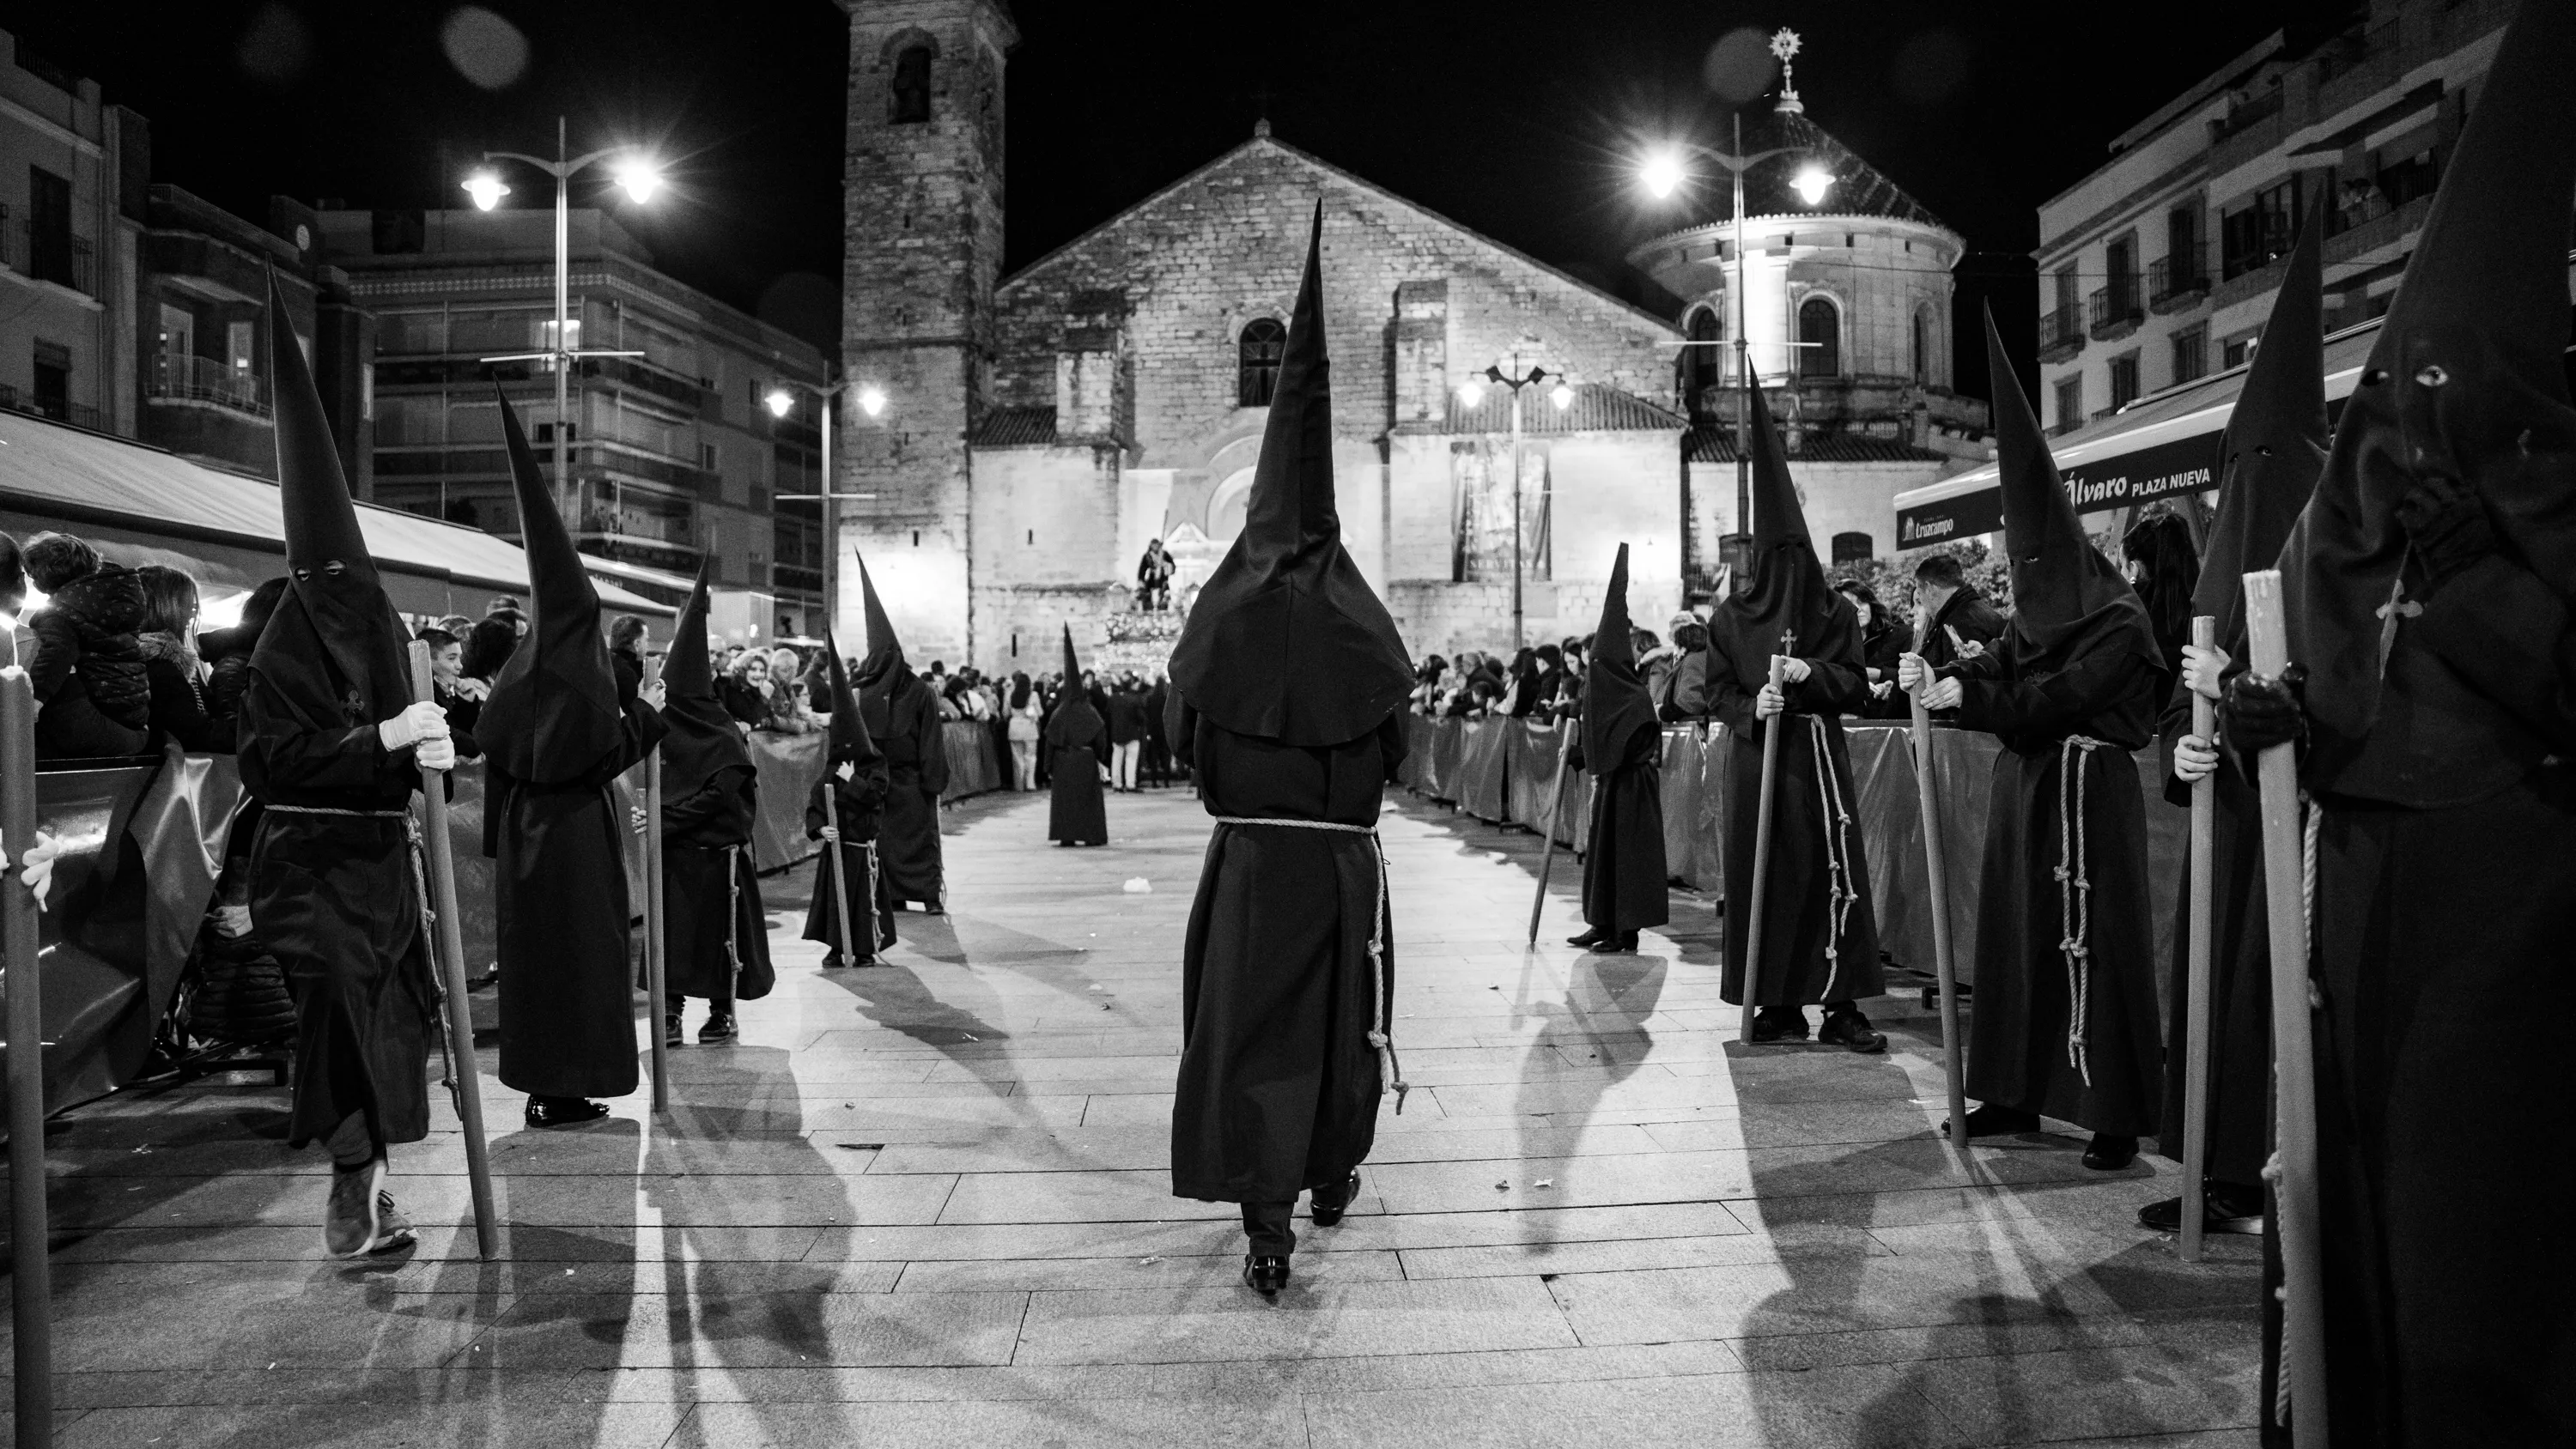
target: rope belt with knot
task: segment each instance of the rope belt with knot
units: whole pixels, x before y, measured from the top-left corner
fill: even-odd
[[[1312,820],[1215,816],[1215,823],[1238,826],[1296,828],[1367,836],[1376,859],[1378,889],[1368,948],[1372,978],[1376,985],[1372,1027],[1366,1039],[1379,1056],[1383,1081],[1397,1093],[1396,1113],[1400,1116],[1410,1085],[1402,1077],[1400,1064],[1391,1040],[1388,1013],[1393,984],[1385,950],[1385,928],[1389,899],[1387,870],[1383,847],[1375,827]]]
[[[1825,953],[1829,968],[1821,999],[1835,1001],[1834,984],[1839,972],[1839,945],[1846,933],[1848,914],[1858,899],[1848,832],[1853,822],[1846,806],[1840,769],[1831,752],[1832,732],[1823,716],[1808,715],[1820,801],[1826,822],[1826,852],[1829,878],[1828,935]]]
[[[449,1009],[444,982],[434,964],[437,918],[430,896],[424,839],[418,817],[410,809],[364,810],[268,803],[264,808],[270,812],[349,818],[399,820],[404,823],[411,878],[414,885],[424,951],[434,956],[429,976],[443,1028],[448,1022]],[[446,1029],[439,1036],[444,1073],[442,1083],[454,1096],[460,1088]]]
[[[2070,1064],[2077,1066],[2087,1088],[2091,1087],[2087,1026],[2089,1014],[2090,890],[2086,811],[2089,755],[2107,746],[2102,740],[2070,735],[2060,746],[2061,777],[2059,794],[2061,860],[2053,875],[2060,885],[2062,936],[2059,947],[2067,967],[2070,1008],[2067,1050]]]

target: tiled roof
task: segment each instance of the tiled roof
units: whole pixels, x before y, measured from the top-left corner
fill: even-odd
[[[1057,437],[1057,409],[1051,405],[1038,407],[1000,408],[989,412],[978,425],[970,441],[975,447],[1038,446],[1054,445]]]
[[[1530,436],[1603,431],[1677,432],[1687,426],[1687,419],[1679,413],[1605,384],[1574,384],[1569,404],[1560,410],[1550,398],[1554,385],[1546,382],[1524,392],[1522,432]],[[1446,432],[1453,434],[1508,433],[1511,427],[1511,397],[1509,388],[1489,385],[1476,408],[1468,408],[1454,393],[1450,396]]]
[[[1835,463],[1947,461],[1945,455],[1924,449],[1902,440],[1861,434],[1820,432],[1804,434],[1800,446],[1789,454],[1792,460]],[[1734,462],[1736,455],[1731,436],[1725,429],[1709,426],[1694,428],[1685,444],[1686,462]]]

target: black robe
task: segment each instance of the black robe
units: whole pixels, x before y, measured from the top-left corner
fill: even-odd
[[[1625,756],[1605,772],[1583,758],[1581,742],[1572,749],[1570,763],[1595,773],[1582,879],[1583,915],[1586,923],[1622,934],[1667,923],[1669,916],[1669,877],[1660,786],[1661,730],[1643,727],[1629,733]]]
[[[365,1114],[375,1141],[388,1144],[421,1141],[428,1134],[427,1061],[438,1003],[430,941],[422,927],[421,880],[414,868],[406,817],[302,814],[278,806],[406,813],[420,778],[408,755],[386,753],[373,720],[312,730],[272,684],[253,670],[239,706],[239,766],[247,793],[264,804],[252,849],[250,910],[260,939],[286,971],[298,1014],[290,1145],[326,1140],[351,1113]]]
[[[879,869],[894,900],[944,905],[945,889],[938,805],[949,779],[938,699],[929,686],[905,669],[860,686],[861,705],[868,733],[883,754],[891,776],[878,836]]]
[[[1838,611],[1821,657],[1808,657],[1809,678],[1787,685],[1772,805],[1772,836],[1764,894],[1764,953],[1758,970],[1755,1006],[1797,1006],[1878,996],[1884,987],[1854,776],[1838,715],[1858,708],[1870,698],[1849,611]],[[1731,732],[1723,861],[1725,881],[1723,1001],[1740,1005],[1749,936],[1763,743],[1769,724],[1756,718],[1756,695],[1768,678],[1769,657],[1738,659],[1722,613],[1710,653],[1710,710]],[[1821,727],[1829,776],[1820,780],[1817,735]],[[1824,794],[1828,780],[1834,791],[1830,807]]]
[[[1173,1114],[1171,1157],[1174,1195],[1209,1201],[1278,1202],[1347,1178],[1372,1149],[1384,1081],[1369,1032],[1391,1012],[1394,945],[1378,846],[1364,834],[1289,826],[1216,824],[1184,941],[1183,1046]],[[1175,752],[1193,769],[1210,815],[1260,820],[1316,820],[1367,828],[1375,825],[1384,791],[1406,752],[1403,714],[1395,713],[1369,734],[1331,747],[1297,747],[1228,731],[1201,716],[1175,693]],[[1369,957],[1374,933],[1385,955],[1382,970]]]
[[[1051,720],[1046,740],[1051,766],[1049,840],[1076,845],[1106,845],[1108,837],[1100,769],[1108,764],[1111,749],[1109,732],[1095,714],[1086,737],[1075,737],[1072,729],[1057,729],[1058,724],[1070,726],[1071,719]]]
[[[2153,1135],[2159,1122],[2161,1045],[2146,857],[2144,802],[2131,753],[2151,739],[2157,709],[2156,674],[2147,660],[2107,635],[2110,647],[2080,651],[2055,673],[2024,674],[2011,648],[1996,647],[1944,670],[1963,684],[1959,723],[1998,735],[1982,880],[1965,1095],[2120,1136]],[[2060,944],[2069,933],[2057,873],[2068,838],[2080,840],[2090,903],[2080,1045],[2069,1032],[2076,988]],[[2061,752],[2074,735],[2100,740],[2101,747],[2077,750],[2084,803],[2076,832],[2061,832]]]
[[[2255,789],[2232,758],[2223,753],[2212,780],[2213,808],[2210,1056],[2206,1177],[2246,1187],[2256,1187],[2270,1151],[2272,1119],[2269,948],[2259,802]],[[2168,996],[2170,1004],[2159,1151],[2166,1158],[2180,1161],[2185,1127],[2186,1014],[2189,1002],[2190,857],[2185,845],[2185,887],[2177,893]],[[2163,724],[2167,803],[2189,809],[2192,788],[2169,773],[2174,744],[2190,730],[2190,693],[2181,689]]]
[[[621,743],[587,773],[566,784],[542,785],[516,780],[489,757],[484,852],[493,857],[500,1012],[499,1078],[506,1086],[537,1096],[601,1098],[631,1094],[639,1084],[633,1000],[633,920],[624,862],[634,832],[610,790],[612,780],[646,756],[667,729],[655,710],[638,699],[624,705]]]
[[[755,1000],[767,995],[776,981],[767,946],[767,926],[749,840],[757,809],[757,769],[748,765],[728,765],[714,772],[702,788],[685,797],[665,796],[663,803],[663,860],[667,993],[718,1000]]]
[[[881,819],[889,789],[889,771],[881,757],[856,767],[853,780],[843,781],[831,774],[811,786],[805,817],[807,838],[821,841],[823,828],[836,822],[826,817],[824,791],[828,785],[838,786],[834,803],[840,835],[839,878],[845,891],[852,953],[861,960],[895,943],[895,894],[881,864]],[[818,860],[802,938],[822,943],[835,953],[840,949],[840,928],[832,900],[833,868],[828,852]],[[874,944],[867,938],[872,918],[877,929]]]

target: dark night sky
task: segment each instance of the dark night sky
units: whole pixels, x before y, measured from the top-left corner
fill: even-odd
[[[2032,337],[2035,206],[2102,162],[2107,140],[2276,27],[2344,7],[2335,0],[2135,7],[1858,0],[1765,6],[1704,0],[1309,1],[1250,5],[1188,0],[1014,0],[1023,38],[1010,60],[1008,268],[1028,262],[1244,139],[1265,104],[1280,138],[1572,272],[1637,297],[1620,256],[1676,213],[1650,206],[1631,178],[1645,140],[1679,133],[1722,141],[1726,112],[1703,78],[1710,47],[1731,29],[1791,25],[1806,39],[1796,78],[1811,115],[1968,237],[1959,335],[1973,342],[1974,302],[1992,287],[2009,338]],[[588,0],[490,4],[526,41],[517,81],[489,91],[469,82],[442,36],[460,8],[436,3],[87,0],[15,10],[6,27],[154,123],[155,175],[257,219],[269,194],[344,198],[351,207],[458,205],[465,163],[486,148],[544,150],[562,110],[576,150],[630,137],[655,139],[674,161],[675,198],[621,211],[669,271],[722,297],[795,326],[800,294],[811,317],[818,278],[837,286],[845,23],[830,0],[706,3]],[[507,38],[464,46],[469,63],[507,71]],[[521,174],[514,202],[540,202],[544,178]]]

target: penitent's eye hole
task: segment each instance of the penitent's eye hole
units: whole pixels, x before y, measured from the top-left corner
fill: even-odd
[[[2361,379],[2361,383],[2366,386],[2376,386],[2386,381],[2388,374],[2384,369],[2370,368],[2365,371]]]
[[[2257,444],[2255,448],[2256,453],[2261,456],[2268,457],[2273,456],[2274,450],[2268,445],[2261,445]]]
[[[312,577],[312,572],[309,568],[298,567],[291,570],[298,581],[310,581]]]
[[[336,560],[326,561],[324,571],[329,577],[336,578],[343,576],[346,572],[346,566],[342,561]]]
[[[2415,381],[2428,388],[2437,388],[2443,386],[2450,380],[2450,374],[2440,365],[2436,363],[2426,365],[2415,374]]]

